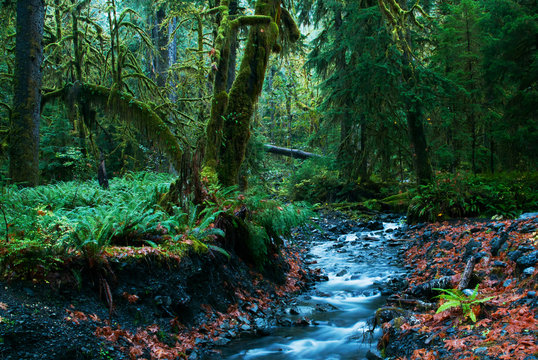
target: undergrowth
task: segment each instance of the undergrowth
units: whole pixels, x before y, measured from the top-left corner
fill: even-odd
[[[532,211],[538,209],[538,173],[510,173],[495,175],[450,174],[440,173],[431,184],[420,186],[410,192],[412,199],[408,209],[408,222],[427,221],[436,221],[451,218],[486,216],[500,216],[508,218],[513,218],[525,211]]]
[[[108,190],[101,189],[96,181],[78,182],[67,182],[33,188],[18,189],[13,186],[3,187],[0,196],[0,218],[4,223],[0,228],[0,277],[37,279],[69,262],[72,257],[87,259],[93,262],[102,258],[108,248],[152,247],[162,252],[181,256],[186,251],[220,253],[230,257],[229,253],[213,241],[218,237],[225,237],[223,230],[216,228],[214,224],[221,213],[233,214],[242,208],[248,208],[248,215],[245,221],[250,233],[246,243],[257,265],[263,264],[271,246],[278,248],[281,243],[281,237],[289,235],[292,228],[305,222],[310,215],[309,211],[298,206],[286,205],[258,194],[241,195],[236,188],[224,188],[209,181],[206,185],[207,198],[205,202],[196,206],[192,204],[184,209],[175,207],[167,213],[159,204],[174,178],[170,175],[150,173],[129,173],[125,177],[112,179]]]

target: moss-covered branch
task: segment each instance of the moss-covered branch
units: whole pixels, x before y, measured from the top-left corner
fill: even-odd
[[[301,34],[296,22],[295,21],[287,9],[283,8],[281,8],[281,22],[284,27],[287,31],[289,38],[292,42],[298,41],[301,35]]]
[[[44,103],[57,98],[72,104],[88,105],[98,107],[102,109],[111,115],[119,117],[121,121],[132,124],[140,131],[155,143],[160,150],[166,153],[176,168],[179,168],[183,151],[176,138],[167,126],[163,120],[150,105],[136,99],[132,95],[102,86],[90,84],[75,83],[67,86],[62,89],[52,91],[43,95]]]
[[[268,24],[272,21],[271,17],[267,16],[259,15],[252,15],[250,16],[243,16],[239,17],[231,22],[231,29],[235,29],[242,26],[267,25]]]

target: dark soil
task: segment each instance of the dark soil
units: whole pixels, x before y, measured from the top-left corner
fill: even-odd
[[[235,256],[229,260],[221,253],[209,252],[175,259],[151,253],[143,256],[122,258],[109,257],[107,266],[86,268],[75,276],[65,273],[49,274],[47,283],[36,283],[20,281],[0,282],[0,359],[76,359],[183,358],[198,359],[210,356],[208,350],[212,345],[223,345],[235,336],[256,332],[255,319],[268,317],[274,308],[285,301],[288,286],[291,293],[300,289],[306,280],[306,273],[299,268],[289,274],[295,284],[279,284],[264,278]],[[300,257],[287,250],[269,266],[276,273],[290,270],[290,263],[298,262]]]

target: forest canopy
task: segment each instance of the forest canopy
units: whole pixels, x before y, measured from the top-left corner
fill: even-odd
[[[533,171],[538,164],[537,79],[538,74],[536,36],[538,32],[536,3],[521,0],[449,1],[311,1],[284,2],[273,0],[169,1],[23,0],[2,2],[0,16],[2,20],[0,74],[0,169],[6,182],[30,186],[58,181],[95,177],[99,164],[105,164],[110,176],[145,170],[178,173],[196,167],[212,169],[223,186],[252,183],[268,177],[267,169],[293,160],[292,166],[308,177],[306,167],[322,166],[337,184],[364,184],[376,181],[431,184],[436,172],[488,173]],[[272,158],[264,154],[270,145],[321,155],[317,162]],[[293,173],[297,185],[307,179]]]

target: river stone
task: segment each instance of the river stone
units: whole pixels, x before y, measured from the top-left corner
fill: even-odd
[[[340,271],[336,274],[337,277],[341,277],[347,274],[348,271],[345,269],[344,269]]]

